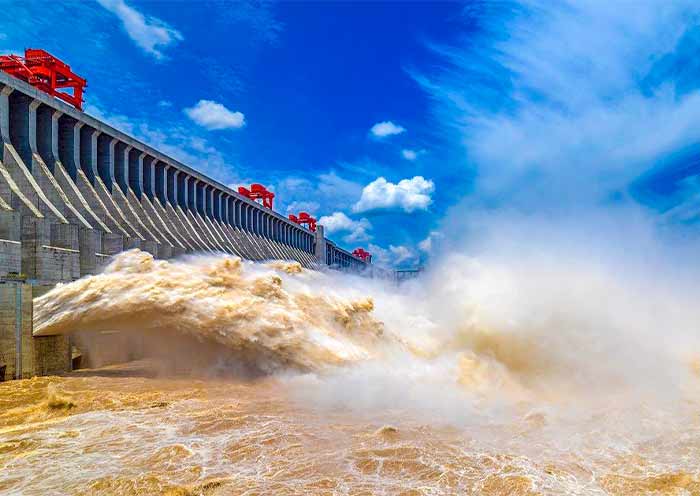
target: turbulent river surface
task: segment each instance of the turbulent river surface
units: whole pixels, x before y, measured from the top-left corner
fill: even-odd
[[[497,495],[582,494],[700,494],[700,387],[697,334],[699,312],[694,295],[638,281],[624,283],[605,267],[566,264],[562,270],[540,264],[450,257],[423,279],[398,288],[391,283],[346,275],[307,271],[292,263],[253,264],[218,255],[160,262],[140,251],[120,254],[103,273],[61,286],[35,301],[35,335],[69,333],[92,360],[91,367],[60,377],[43,377],[0,384],[0,494],[150,495],[307,494],[460,494]],[[120,348],[129,362],[109,365],[103,347]]]

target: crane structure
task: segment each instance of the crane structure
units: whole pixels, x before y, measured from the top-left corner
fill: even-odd
[[[16,55],[0,55],[0,69],[9,74],[28,83],[52,96],[60,99],[72,105],[79,110],[82,110],[84,89],[87,85],[87,81],[70,70],[71,67],[44,50],[27,48],[23,57]],[[65,89],[72,89],[72,94],[64,91],[58,91]]]
[[[367,263],[371,262],[372,255],[368,252],[366,251],[362,248],[355,248],[357,249],[353,250],[352,255],[358,258]]]
[[[300,212],[298,216],[291,214],[288,217],[291,221],[300,225],[306,225],[311,232],[315,232],[317,225],[317,219],[311,216],[306,212]]]
[[[275,195],[264,186],[261,184],[256,183],[251,185],[249,189],[242,186],[238,187],[238,193],[254,201],[261,200],[263,206],[271,210],[273,209],[273,202]]]

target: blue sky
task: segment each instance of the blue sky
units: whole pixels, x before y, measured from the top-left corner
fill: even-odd
[[[277,191],[276,208],[284,213],[307,210],[324,219],[331,237],[349,250],[362,245],[387,263],[410,266],[425,259],[447,230],[461,229],[459,220],[488,209],[510,208],[525,212],[546,212],[613,201],[632,202],[675,222],[695,223],[700,202],[694,146],[700,140],[697,50],[700,46],[699,7],[696,2],[639,0],[621,8],[608,2],[486,1],[439,3],[146,2],[127,0],[87,0],[83,2],[3,1],[0,11],[0,50],[19,53],[24,47],[46,48],[89,80],[86,110],[228,185],[262,182]]]

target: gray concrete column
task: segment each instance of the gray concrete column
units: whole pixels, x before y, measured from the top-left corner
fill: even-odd
[[[28,135],[29,142],[29,146],[32,153],[38,154],[37,135],[37,110],[41,103],[36,100],[32,100],[29,105],[29,137]]]
[[[226,225],[230,225],[229,210],[228,206],[229,206],[230,197],[224,193],[220,194],[221,204],[220,210],[221,212],[221,219]]]
[[[52,116],[53,110],[48,106],[39,104],[37,109],[35,122],[36,130],[35,140],[36,142],[36,150],[32,153],[37,153],[41,158],[44,163],[53,174],[56,157],[53,155],[52,148],[53,137]]]
[[[177,208],[178,205],[181,206],[184,199],[182,196],[182,188],[180,176],[181,176],[180,169],[174,169],[173,176],[173,202],[174,200],[173,208]]]
[[[114,159],[111,163],[115,166],[114,175],[117,183],[121,188],[124,194],[128,194],[128,190],[130,187],[131,180],[130,167],[130,154],[133,148],[131,145],[123,144],[116,139],[114,139],[109,145],[114,148],[115,152],[113,155]]]
[[[199,212],[197,192],[197,179],[191,176],[188,176],[188,196],[190,204],[190,210],[194,213]]]
[[[156,159],[147,155],[145,156],[143,163],[143,181],[144,191],[149,199],[154,200],[156,197],[156,190],[155,186],[156,184],[155,171]]]
[[[185,195],[187,206],[187,210],[191,210],[193,212],[196,210],[196,206],[194,192],[194,178],[188,174],[185,174]]]
[[[56,117],[58,126],[58,131],[55,145],[53,152],[58,154],[57,159],[61,161],[69,176],[74,180],[76,179],[79,160],[80,136],[79,130],[76,131],[77,123],[74,119],[59,112]]]
[[[187,179],[188,197],[190,210],[194,213],[198,213],[197,183],[197,179],[191,176],[188,176]]]
[[[167,162],[164,162],[163,179],[164,183],[163,186],[164,206],[166,202],[174,206],[175,204],[173,200],[175,192],[174,191],[174,185],[170,178],[174,179],[174,172],[175,168]]]
[[[190,207],[193,212],[199,212],[199,208],[198,203],[199,200],[197,194],[198,180],[190,175],[188,185],[189,191],[188,195],[190,195]]]
[[[53,111],[51,114],[51,151],[54,160],[60,160],[59,149],[59,120],[62,114],[62,111]],[[53,171],[53,160],[50,166]]]
[[[109,153],[109,165],[107,168],[107,174],[109,174],[109,179],[113,185],[116,181],[114,172],[114,168],[116,163],[117,157],[116,153],[117,149],[117,144],[120,141],[116,138],[112,138],[107,146]],[[121,160],[124,156],[123,154],[119,159]]]
[[[134,163],[134,170],[130,174],[130,186],[139,200],[144,192],[144,185],[143,181],[144,173],[143,174],[145,160],[147,155],[143,152],[138,155],[134,161],[130,150],[128,157],[130,170],[132,166],[132,160]]]
[[[313,251],[316,259],[321,263],[325,263],[326,257],[325,258],[326,248],[326,240],[324,234],[324,226],[318,224],[315,234],[315,243]]]
[[[205,193],[206,206],[205,208],[206,212],[206,216],[208,216],[211,220],[213,217],[213,187],[207,184],[204,189]]]
[[[171,165],[167,165],[165,173],[166,183],[166,197],[167,199],[173,207],[177,207],[177,192],[176,175],[177,169]]]
[[[174,183],[176,191],[176,206],[179,206],[186,209],[187,198],[186,200],[186,187],[184,187],[184,173],[177,168],[174,173]]]
[[[155,158],[153,162],[154,166],[155,197],[163,204],[166,202],[166,164]]]
[[[75,174],[76,176],[81,163],[80,159],[82,144],[81,140],[82,134],[82,130],[84,123],[80,121],[76,121],[73,130],[74,137],[73,154],[73,165],[75,169],[72,176],[75,180]]]
[[[201,216],[205,216],[206,208],[205,190],[204,192],[205,185],[201,180],[197,179],[195,184],[196,200],[197,211]]]
[[[186,203],[186,209],[193,211],[195,210],[195,202],[194,191],[193,178],[183,172],[184,176],[184,184]]]
[[[90,171],[92,180],[97,176],[97,152],[98,138],[103,133],[94,129],[90,137],[90,158],[88,163],[88,167]],[[110,167],[114,167],[111,164]]]
[[[80,141],[78,163],[80,168],[88,178],[90,182],[94,184],[97,173],[96,163],[97,149],[97,139],[101,133],[98,131],[79,123],[76,127],[80,127],[79,134],[79,139]]]
[[[26,95],[20,92],[13,92],[8,96],[9,106],[9,123],[10,141],[21,158],[26,168],[31,170],[32,166],[32,151],[30,147],[30,127],[31,123],[29,107],[33,100]]]
[[[212,187],[212,212],[214,220],[221,221],[221,195],[219,190]]]
[[[111,146],[112,137],[106,134],[101,133],[97,136],[96,145],[96,151],[94,160],[96,165],[95,169],[96,173],[94,177],[100,177],[108,190],[111,191],[115,182],[114,173],[115,165],[114,154],[114,150]]]
[[[10,143],[9,117],[10,113],[9,108],[9,95],[15,90],[8,86],[4,86],[0,92],[0,140],[5,143]]]

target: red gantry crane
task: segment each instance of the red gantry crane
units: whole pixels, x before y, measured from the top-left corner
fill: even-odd
[[[352,255],[358,258],[367,263],[371,263],[371,259],[372,257],[370,253],[366,251],[362,248],[356,248],[352,253]]]
[[[254,201],[258,200],[262,200],[263,207],[273,210],[273,202],[275,195],[264,186],[256,183],[255,184],[251,184],[250,189],[240,186],[238,189],[238,193]]]
[[[316,232],[316,225],[317,221],[316,218],[312,217],[306,212],[300,212],[298,216],[291,214],[288,216],[291,221],[296,223],[300,225],[306,225],[311,232]]]
[[[71,71],[71,67],[42,49],[26,49],[23,57],[16,55],[6,55],[0,56],[0,69],[15,77],[20,79],[43,91],[72,105],[82,111],[83,94],[87,81]],[[59,90],[61,89],[72,89],[72,94]]]

